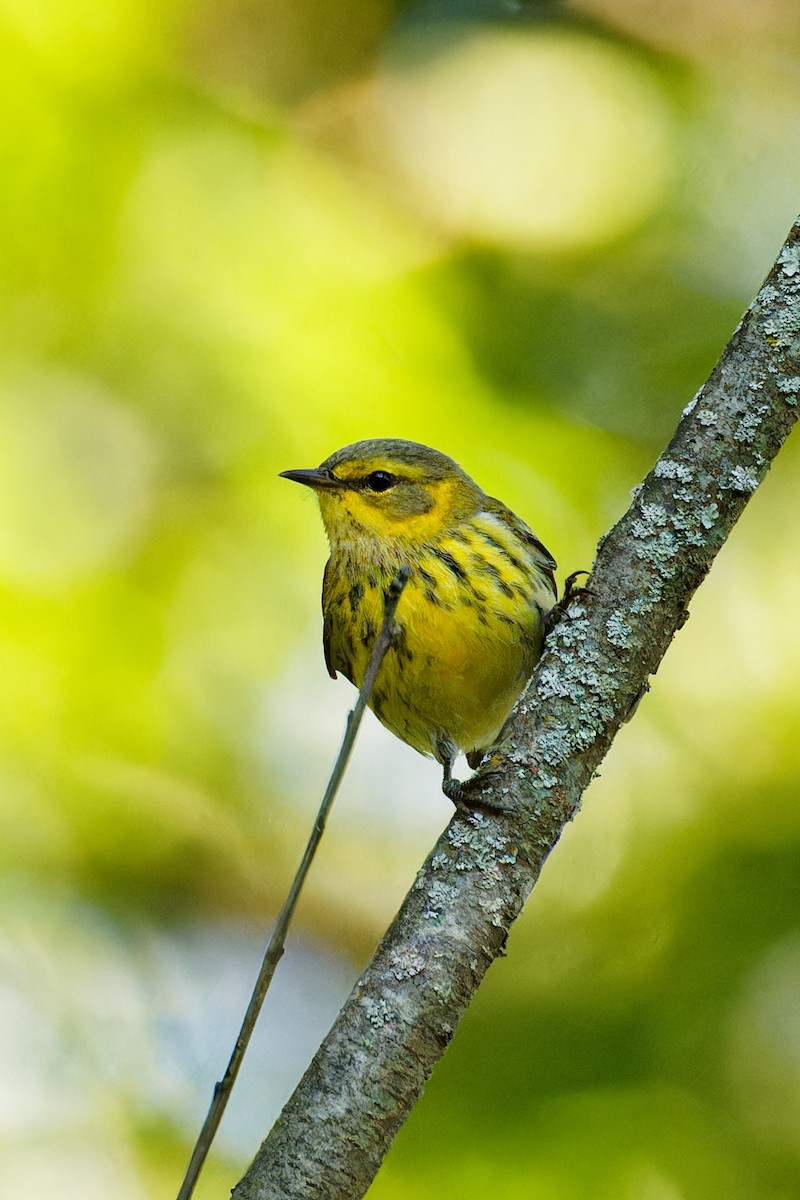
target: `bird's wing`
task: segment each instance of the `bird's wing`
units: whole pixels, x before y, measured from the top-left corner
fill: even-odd
[[[329,559],[324,570],[322,594],[323,624],[323,647],[326,666],[329,674],[333,679],[337,679],[337,672],[332,659],[332,645],[333,624],[331,615],[332,607],[328,601],[331,588],[332,578],[331,560]]]
[[[494,498],[486,496],[483,506],[484,510],[490,513],[505,523],[526,546],[535,564],[552,581],[553,593],[558,594],[553,573],[557,567],[557,562],[529,526],[511,510]]]

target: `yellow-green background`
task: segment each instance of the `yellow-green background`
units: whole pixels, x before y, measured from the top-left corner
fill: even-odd
[[[589,0],[569,6],[337,0],[0,0],[0,863],[0,1193],[133,1200],[172,1196],[241,1015],[267,930],[301,850],[353,693],[324,673],[317,597],[326,547],[312,497],[276,477],[362,436],[404,436],[443,448],[533,525],[566,571],[590,564],[597,538],[619,514],[719,353],[800,207],[800,14],[794,1]],[[635,720],[624,729],[514,933],[370,1194],[376,1198],[544,1200],[787,1200],[800,1194],[800,631],[798,615],[798,444],[789,445],[724,550]],[[298,917],[290,948],[199,1196],[225,1196],[320,1039],[449,813],[435,770],[369,720]]]

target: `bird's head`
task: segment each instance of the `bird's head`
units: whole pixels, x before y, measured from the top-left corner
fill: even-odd
[[[331,455],[317,468],[282,472],[284,477],[311,487],[317,494],[326,530],[332,544],[365,534],[415,544],[424,542],[479,510],[484,496],[478,485],[449,457],[424,445],[399,439],[370,439],[347,446]]]

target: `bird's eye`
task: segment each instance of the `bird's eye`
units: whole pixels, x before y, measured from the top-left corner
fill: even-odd
[[[377,492],[384,492],[393,486],[396,481],[394,476],[385,471],[379,470],[371,473],[367,476],[365,481],[370,490]]]

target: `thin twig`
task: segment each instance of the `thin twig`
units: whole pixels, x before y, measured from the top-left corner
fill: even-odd
[[[350,758],[362,718],[370,699],[379,668],[392,642],[394,617],[399,599],[411,573],[408,567],[402,566],[386,592],[382,627],[374,644],[356,704],[348,714],[344,738],[332,771],[305,851],[267,946],[257,980],[233,1051],[224,1076],[215,1086],[209,1111],[196,1142],[177,1200],[188,1200],[191,1196],[223,1115],[257,1019],[278,963],[284,952],[286,935],[300,894],[323,833],[333,803]]]

